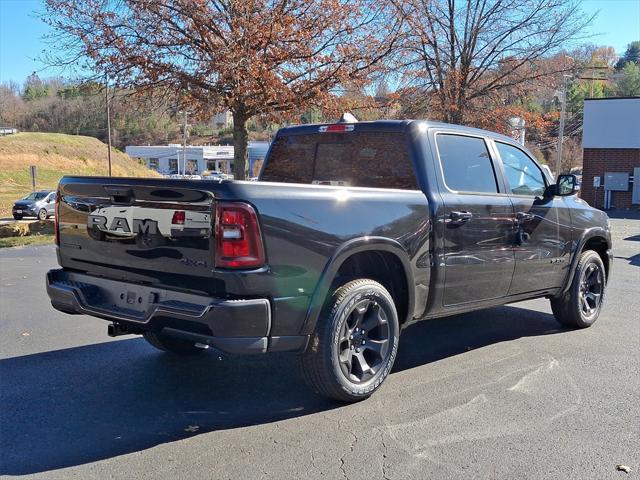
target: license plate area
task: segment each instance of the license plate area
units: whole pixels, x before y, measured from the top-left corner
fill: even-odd
[[[123,309],[134,310],[138,312],[142,315],[153,305],[158,302],[158,294],[143,287],[133,289],[129,288],[123,289],[112,298],[114,306]]]

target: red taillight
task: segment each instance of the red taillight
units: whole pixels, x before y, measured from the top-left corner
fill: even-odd
[[[172,219],[172,224],[177,225],[184,225],[185,223],[185,211],[174,211]]]
[[[260,229],[256,213],[250,205],[242,203],[217,203],[216,208],[216,258],[215,263],[217,268],[254,268],[262,266],[265,260],[264,251]]]
[[[319,133],[335,133],[350,132],[354,131],[355,126],[352,124],[334,124],[330,125],[324,125],[319,127]]]
[[[56,192],[55,200],[54,215],[54,241],[57,246],[60,242],[59,233],[59,214],[60,196],[59,192]]]

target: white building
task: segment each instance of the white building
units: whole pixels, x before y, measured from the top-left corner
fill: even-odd
[[[18,131],[16,128],[10,127],[0,127],[0,136],[2,136],[14,134],[18,133]]]
[[[125,150],[128,155],[145,161],[148,167],[162,174],[173,174],[178,173],[201,174],[205,171],[227,173],[233,173],[234,146],[187,146],[185,150],[181,144],[170,144],[165,146],[127,146]],[[264,158],[269,146],[269,142],[249,142],[248,153],[250,166],[260,158]]]
[[[163,174],[171,174],[187,172],[193,174],[200,174],[205,171],[214,171],[226,173],[232,172],[234,150],[233,146],[187,146],[185,150],[181,144],[171,144],[164,146],[127,146],[125,151],[131,157],[145,160],[148,167]]]

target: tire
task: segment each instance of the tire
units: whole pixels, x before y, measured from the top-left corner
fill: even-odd
[[[318,320],[318,325],[307,350],[303,355],[301,364],[304,379],[313,390],[329,398],[344,402],[355,402],[368,398],[379,388],[391,370],[396,357],[399,338],[399,323],[396,308],[389,292],[379,283],[369,279],[352,280],[336,290]]]
[[[556,320],[563,325],[572,328],[585,328],[591,326],[597,319],[601,310],[604,298],[606,283],[606,274],[602,260],[596,251],[590,250],[582,252],[571,284],[566,293],[560,297],[551,299],[551,307]]]
[[[196,347],[194,343],[181,339],[170,337],[154,331],[147,331],[142,334],[146,341],[156,348],[169,353],[182,356],[192,356],[202,354],[204,349]]]
[[[43,221],[45,221],[47,218],[47,213],[46,209],[40,209],[37,215],[38,220]]]
[[[20,220],[24,217],[21,215],[17,214],[13,214],[13,218],[16,220]]]

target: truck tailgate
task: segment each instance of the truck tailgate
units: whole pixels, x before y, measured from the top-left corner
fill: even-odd
[[[214,257],[214,195],[208,190],[195,188],[191,182],[155,179],[144,180],[79,177],[65,177],[60,181],[58,213],[60,264],[64,267],[113,278],[128,278],[147,283],[189,288],[194,286],[182,284],[181,277],[212,277]],[[210,290],[208,285],[199,289]],[[204,181],[198,187],[204,187]]]

